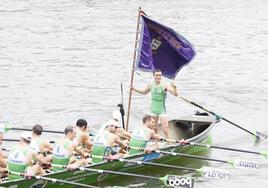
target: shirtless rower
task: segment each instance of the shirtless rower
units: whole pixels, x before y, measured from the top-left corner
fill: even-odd
[[[46,140],[42,139],[41,136],[43,131],[43,127],[40,125],[37,124],[33,126],[32,131],[32,137],[31,142],[29,146],[29,147],[40,155],[41,158],[42,156],[47,163],[52,161],[52,156],[48,154],[51,154],[53,149],[52,145]]]
[[[145,115],[142,120],[143,124],[138,128],[132,132],[132,134],[129,145],[130,149],[129,154],[130,155],[138,153],[141,153],[137,150],[133,149],[130,148],[132,147],[142,148],[145,149],[147,145],[147,143],[151,140],[149,139],[154,139],[158,141],[160,141],[162,137],[159,135],[155,133],[154,128],[155,123],[155,119],[154,117],[149,115]]]
[[[113,120],[117,122],[118,126],[118,128],[116,130],[116,134],[121,138],[125,139],[130,140],[131,136],[131,134],[129,132],[124,129],[123,128],[120,123],[121,115],[119,111],[114,111],[112,115]]]
[[[92,145],[91,139],[88,132],[88,126],[87,121],[83,119],[78,119],[76,123],[76,134],[75,141],[78,146],[82,149],[85,151],[83,152],[87,152],[89,153],[91,151],[92,147],[93,143]]]
[[[92,157],[92,162],[95,163],[103,161],[103,157],[113,156],[116,157],[114,158],[123,156],[123,154],[118,152],[118,147],[114,147],[117,143],[121,148],[125,148],[127,145],[127,141],[122,141],[118,135],[116,133],[116,129],[118,128],[118,124],[114,120],[110,120],[106,122],[105,122],[103,126],[99,131],[99,133],[95,136],[93,144]]]
[[[70,169],[74,169],[80,166],[85,165],[86,165],[86,159],[84,159],[88,156],[82,152],[77,146],[77,145],[74,141],[74,139],[76,135],[75,128],[72,126],[67,126],[64,131],[65,137],[58,140],[56,142],[53,148],[52,157],[53,157],[52,164],[52,170],[55,172],[61,171],[65,169],[66,168]],[[75,151],[80,154],[82,158],[81,159],[77,159],[73,154],[74,150]]]
[[[42,167],[38,164],[33,165],[32,162],[34,160],[41,163],[41,164],[45,164],[46,163],[36,152],[31,149],[30,149],[29,145],[31,141],[31,137],[30,133],[26,132],[25,132],[21,134],[19,144],[14,146],[11,150],[8,157],[8,167],[9,174],[8,176],[9,180],[19,179],[22,178],[21,175],[43,175],[44,171],[43,173]]]

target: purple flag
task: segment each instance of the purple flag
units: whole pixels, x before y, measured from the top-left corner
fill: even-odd
[[[192,60],[196,53],[193,46],[182,36],[177,33],[172,29],[154,21],[150,19],[144,15],[141,15],[141,32],[139,50],[136,67],[144,71],[152,71],[156,69],[160,69],[165,77],[172,79],[174,79],[181,68]]]

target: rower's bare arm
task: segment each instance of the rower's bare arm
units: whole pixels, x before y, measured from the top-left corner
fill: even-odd
[[[158,141],[162,139],[160,138],[162,138],[159,134],[155,133],[156,132],[152,130],[152,134],[151,138]]]
[[[127,131],[124,130],[124,135],[129,141],[131,137],[131,134]]]
[[[162,138],[162,136],[158,134],[155,134],[154,136],[156,140],[160,141]]]
[[[53,146],[47,141],[45,141],[44,144],[43,149],[46,151],[52,152],[53,148]]]
[[[38,155],[38,153],[33,151],[27,156],[29,156],[29,160],[34,159],[36,159],[36,161],[42,164],[46,164],[47,162],[48,161],[44,161],[46,160],[40,156],[42,155]]]
[[[7,158],[9,156],[7,154],[2,151],[0,151],[0,158]]]
[[[178,93],[177,88],[174,82],[171,82],[169,86],[167,83],[166,87],[167,91],[169,91],[172,95],[177,96],[178,96]]]
[[[73,147],[72,145],[74,151],[75,151],[79,154],[84,158],[88,157],[87,156],[87,155],[83,150],[83,149],[74,144],[73,143]]]
[[[92,150],[91,149],[93,145],[90,137],[88,136],[90,135],[84,134],[83,137],[83,143],[86,147],[88,150]]]
[[[131,136],[131,134],[127,131],[121,128],[116,130],[118,131],[117,132],[120,136],[121,137],[125,139],[126,139],[130,140]]]
[[[134,91],[141,94],[145,95],[149,93],[150,91],[150,85],[147,85],[147,87],[143,89],[141,89],[137,88],[132,85],[131,87],[133,91]]]
[[[127,146],[126,142],[122,141],[117,135],[115,138],[115,143],[119,145],[123,148]]]

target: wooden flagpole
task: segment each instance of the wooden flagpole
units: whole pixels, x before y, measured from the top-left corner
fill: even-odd
[[[134,79],[134,75],[136,59],[137,53],[137,49],[139,41],[138,42],[139,37],[140,21],[141,12],[141,7],[139,7],[137,23],[137,28],[136,32],[135,45],[134,49],[133,60],[131,76],[131,81],[130,86],[132,86]],[[130,113],[131,102],[132,94],[132,87],[130,87],[129,95],[128,106],[128,110],[126,124],[126,130],[128,130],[129,121]]]

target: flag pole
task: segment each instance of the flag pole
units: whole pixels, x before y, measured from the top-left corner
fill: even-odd
[[[130,85],[132,86],[134,79],[134,75],[135,67],[137,52],[138,43],[139,41],[138,42],[139,37],[140,21],[141,12],[141,7],[139,7],[137,23],[136,35],[135,42],[134,52],[133,56],[133,60],[131,76],[131,81]],[[128,103],[128,109],[126,125],[126,130],[128,130],[129,121],[130,113],[131,102],[132,94],[132,87],[130,87]]]

